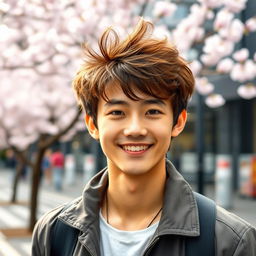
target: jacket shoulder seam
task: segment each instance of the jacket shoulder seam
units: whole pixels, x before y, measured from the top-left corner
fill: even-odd
[[[238,231],[234,229],[231,225],[227,224],[226,222],[221,219],[217,217],[216,216],[216,221],[218,221],[225,225],[227,227],[231,230],[232,230],[235,235],[237,236],[238,240],[239,240],[243,237],[246,232],[250,227],[251,226],[245,225],[244,227],[241,231],[241,232],[238,233]]]
[[[239,240],[239,242],[238,242],[233,255],[235,255],[236,251],[237,251],[239,246],[241,243],[241,242],[245,241],[243,239],[246,234],[248,230],[250,230],[251,227],[249,226],[248,225],[245,229],[245,230],[241,236]]]

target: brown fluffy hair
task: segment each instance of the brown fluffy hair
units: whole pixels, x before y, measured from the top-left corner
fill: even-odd
[[[110,82],[118,82],[126,96],[133,100],[140,100],[136,95],[136,90],[152,96],[156,98],[166,99],[170,98],[172,104],[174,116],[174,124],[176,123],[179,115],[183,109],[186,109],[188,101],[193,92],[194,86],[194,77],[185,60],[179,56],[177,49],[166,40],[168,39],[161,40],[152,37],[153,25],[141,18],[139,22],[132,33],[128,35],[126,39],[120,41],[118,34],[112,28],[108,28],[101,36],[98,43],[99,47],[99,52],[92,50],[88,45],[84,45],[84,51],[86,58],[83,64],[73,80],[73,87],[79,102],[82,106],[87,114],[92,117],[97,127],[97,111],[98,101],[100,97],[107,100],[105,93],[106,86]]]

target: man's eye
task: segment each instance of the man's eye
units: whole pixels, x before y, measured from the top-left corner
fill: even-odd
[[[120,115],[124,115],[123,111],[115,110],[116,111],[112,111],[108,114],[110,115],[119,116]]]
[[[151,109],[147,111],[146,114],[149,115],[157,115],[162,113],[162,112],[156,109]]]

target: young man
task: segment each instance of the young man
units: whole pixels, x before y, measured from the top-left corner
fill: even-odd
[[[147,255],[154,256],[175,255],[184,256],[193,251],[187,242],[202,236],[202,231],[213,233],[213,242],[215,249],[215,255],[234,255],[249,256],[256,255],[256,231],[251,225],[222,209],[217,207],[213,230],[204,230],[203,225],[199,224],[197,201],[190,187],[166,157],[172,138],[178,136],[184,128],[187,116],[186,107],[194,87],[194,78],[187,64],[179,55],[177,50],[165,40],[159,40],[152,37],[152,24],[141,19],[134,31],[122,42],[112,29],[105,31],[99,41],[99,52],[95,52],[86,46],[85,51],[87,59],[76,76],[73,83],[77,96],[85,111],[85,121],[89,132],[94,139],[98,140],[107,159],[107,167],[96,175],[86,186],[82,196],[66,207],[61,206],[42,217],[34,229],[32,254],[37,256],[42,255],[97,255],[118,256],[123,255],[136,256]],[[53,232],[57,219],[78,232],[74,239],[72,253],[62,252],[53,249],[55,240],[64,241],[69,232]],[[197,252],[193,255],[204,255]]]

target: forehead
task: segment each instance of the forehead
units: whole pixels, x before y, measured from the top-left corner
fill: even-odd
[[[106,85],[104,92],[104,97],[105,95],[107,99],[109,99],[113,97],[120,96],[125,96],[125,94],[122,89],[120,85],[117,83],[110,83]]]
[[[159,99],[164,100],[162,99],[168,100],[171,98],[169,97],[163,97],[165,96],[160,97],[156,97],[153,95],[151,95],[139,90],[136,86],[132,85],[130,85],[129,90],[123,91],[126,89],[124,89],[117,83],[108,83],[105,87],[105,89],[102,97],[99,98],[99,101],[104,101],[106,102],[114,98],[123,99],[125,99],[129,101],[133,101],[136,102],[147,99]]]

